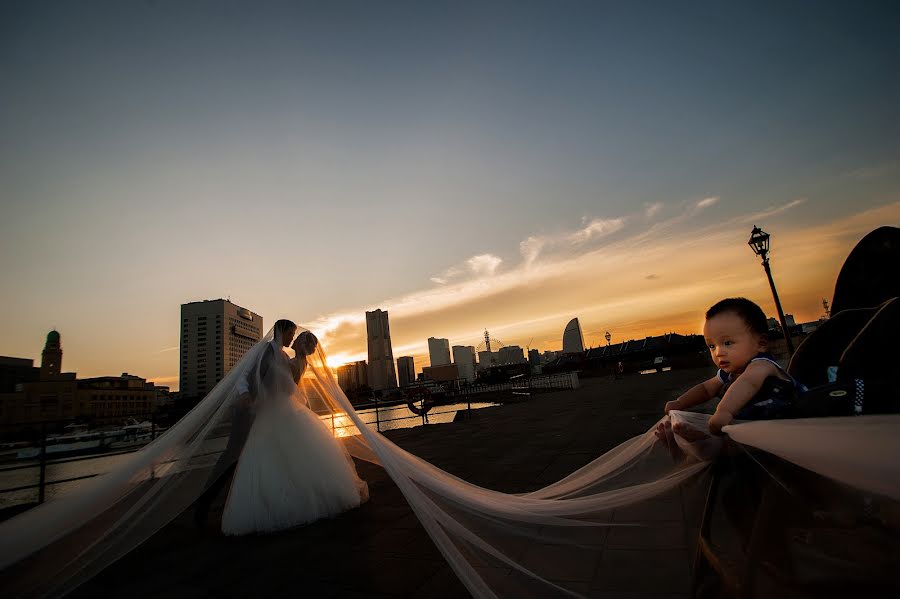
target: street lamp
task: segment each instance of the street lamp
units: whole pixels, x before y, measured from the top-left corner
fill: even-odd
[[[753,249],[754,253],[762,258],[762,264],[766,272],[773,296],[789,354],[793,355],[794,349],[780,301],[778,296],[770,269],[768,257],[770,236],[758,227],[754,225],[748,244]]]
[[[611,337],[611,335],[609,331],[606,331],[605,336],[606,341],[608,346],[610,345]]]

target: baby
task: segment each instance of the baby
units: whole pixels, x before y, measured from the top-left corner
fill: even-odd
[[[783,381],[787,386],[802,390],[802,386],[783,370],[767,352],[767,320],[761,308],[751,301],[744,298],[728,298],[718,302],[707,311],[704,329],[704,337],[713,359],[719,370],[715,376],[695,386],[673,401],[667,402],[664,409],[667,414],[672,410],[683,410],[703,403],[715,397],[722,398],[714,414],[709,421],[709,431],[714,434],[721,434],[722,427],[731,423],[755,397],[754,404],[776,404],[778,399],[756,397],[768,379],[773,376],[775,385]],[[676,427],[676,433],[688,438],[693,435]]]

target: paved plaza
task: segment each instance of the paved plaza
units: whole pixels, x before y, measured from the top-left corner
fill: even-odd
[[[279,596],[356,597],[465,597],[469,595],[444,561],[397,488],[380,467],[359,462],[359,475],[369,482],[371,498],[366,505],[337,517],[287,532],[256,537],[226,538],[216,532],[212,522],[221,514],[224,492],[211,514],[209,531],[197,531],[189,510],[137,549],[76,591],[77,597],[272,597]],[[660,416],[664,403],[712,373],[710,368],[625,377],[619,380],[583,379],[581,389],[538,394],[527,401],[474,411],[471,420],[388,432],[387,436],[400,446],[463,479],[485,487],[511,493],[531,491],[562,478],[628,438],[646,431]],[[704,489],[689,485],[671,498],[653,501],[614,513],[615,521],[645,522],[648,526],[609,528],[594,549],[573,551],[569,565],[580,582],[572,586],[591,597],[626,599],[687,597],[698,515]]]

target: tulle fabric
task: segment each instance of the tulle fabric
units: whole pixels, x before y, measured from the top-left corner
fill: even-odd
[[[577,576],[569,572],[572,551],[598,551],[609,527],[643,525],[639,517],[620,517],[634,507],[664,497],[677,497],[685,482],[703,477],[722,440],[710,437],[693,443],[679,442],[683,450],[675,454],[654,437],[654,428],[629,440],[556,483],[521,495],[505,494],[468,483],[408,453],[363,423],[337,384],[320,346],[309,358],[309,365],[299,384],[299,396],[320,417],[347,425],[340,443],[353,456],[383,466],[463,584],[475,597],[579,595],[584,591]],[[259,362],[271,332],[190,414],[124,465],[70,495],[48,503],[0,525],[0,567],[5,568],[0,583],[17,595],[64,594],[149,537],[191,504],[209,484],[210,472],[226,444],[236,382]],[[896,460],[885,456],[898,456],[897,428],[900,416],[854,418],[756,422],[725,427],[725,432],[735,441],[766,450],[839,481],[900,500]],[[671,419],[705,432],[707,416],[673,412]],[[836,436],[842,440],[838,447],[828,447]]]

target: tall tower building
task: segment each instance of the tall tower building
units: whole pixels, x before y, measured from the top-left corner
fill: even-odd
[[[463,378],[470,382],[474,381],[476,367],[475,348],[471,346],[452,346],[454,363],[457,367],[460,378]]]
[[[188,303],[181,306],[180,381],[180,392],[185,397],[204,397],[264,334],[262,317],[245,308],[236,305],[227,300],[219,299]]]
[[[564,331],[563,338],[562,354],[579,353],[584,352],[584,343],[582,331],[578,318],[573,318],[567,325]]]
[[[402,388],[408,386],[416,380],[415,373],[414,359],[410,356],[405,356],[397,358],[397,369],[399,380],[399,386]]]
[[[428,339],[429,354],[431,367],[448,365],[451,363],[450,354],[450,348],[448,339],[442,338],[432,338],[434,337]]]
[[[397,382],[391,344],[388,312],[378,309],[371,312],[366,312],[367,335],[368,345],[368,371],[369,386],[376,391],[397,388]]]
[[[48,333],[42,355],[40,374],[40,379],[47,381],[59,376],[61,369],[62,353],[60,335],[55,329]]]

